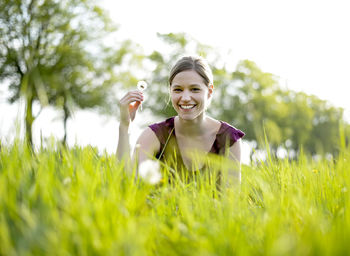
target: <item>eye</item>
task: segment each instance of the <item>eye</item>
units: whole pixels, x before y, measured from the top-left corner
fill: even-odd
[[[174,88],[173,91],[176,92],[180,92],[183,91],[179,88]]]
[[[201,90],[202,89],[198,88],[195,87],[190,90],[197,92]]]

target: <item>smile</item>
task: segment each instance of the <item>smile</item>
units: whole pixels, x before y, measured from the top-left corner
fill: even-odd
[[[197,105],[180,105],[179,104],[180,108],[188,110],[186,109],[192,109]]]

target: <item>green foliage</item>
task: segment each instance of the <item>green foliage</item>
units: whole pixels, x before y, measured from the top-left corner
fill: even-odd
[[[265,163],[242,167],[242,182],[239,194],[230,188],[223,190],[220,197],[214,196],[207,182],[182,184],[178,183],[171,184],[166,183],[153,187],[124,173],[124,163],[117,163],[114,156],[104,154],[99,156],[92,147],[66,149],[54,144],[34,154],[26,147],[17,142],[14,146],[2,146],[0,156],[0,255],[203,255],[348,255],[348,239],[350,235],[349,190],[350,183],[349,148],[343,148],[342,157],[329,162],[325,159],[315,162],[302,154],[297,161],[277,160],[272,157]]]
[[[116,30],[102,9],[97,6],[94,0],[82,0],[60,1],[49,0],[39,1],[35,0],[15,1],[4,0],[0,4],[0,81],[9,81],[12,95],[9,99],[12,103],[21,97],[26,105],[26,131],[28,140],[32,144],[31,133],[31,127],[36,117],[32,111],[33,102],[39,102],[42,108],[50,104],[63,110],[65,123],[75,108],[92,108],[98,106],[102,107],[116,101],[107,99],[113,95],[108,92],[116,79],[114,75],[114,67],[120,65],[126,53],[127,44],[114,46],[114,48],[104,46],[101,40],[106,35]],[[111,54],[118,58],[110,58]],[[117,46],[121,47],[120,52]]]
[[[339,152],[338,144],[339,138],[339,125],[343,117],[343,110],[332,106],[327,101],[321,100],[315,96],[311,96],[301,92],[297,92],[281,88],[278,82],[278,78],[271,74],[264,72],[252,61],[245,60],[240,62],[230,78],[225,80],[218,88],[220,97],[216,107],[219,117],[243,128],[247,135],[246,140],[256,140],[262,149],[265,133],[268,138],[272,152],[276,154],[278,147],[282,146],[297,153],[302,146],[309,154],[324,154],[328,153],[335,154]],[[225,70],[220,72],[225,74]]]

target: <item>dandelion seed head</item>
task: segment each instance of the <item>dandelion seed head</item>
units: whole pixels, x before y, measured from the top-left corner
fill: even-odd
[[[162,177],[160,171],[160,166],[158,161],[148,160],[144,160],[139,166],[139,174],[142,179],[151,184],[155,184],[159,183]]]
[[[137,84],[137,86],[138,90],[142,92],[143,91],[147,89],[147,83],[144,81],[139,81]]]

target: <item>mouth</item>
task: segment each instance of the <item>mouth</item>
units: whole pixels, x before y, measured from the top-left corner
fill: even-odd
[[[196,105],[197,104],[193,104],[189,105],[179,105],[180,108],[184,110],[188,110],[193,109]]]

